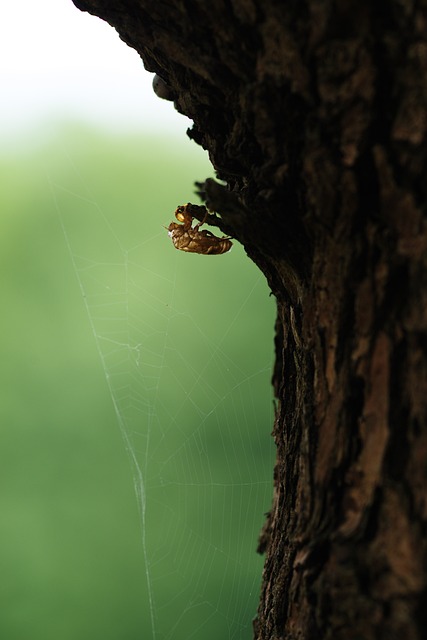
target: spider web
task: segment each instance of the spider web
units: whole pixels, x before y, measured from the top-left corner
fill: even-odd
[[[185,254],[174,250],[162,225],[168,225],[178,204],[198,200],[192,194],[194,180],[206,177],[211,170],[200,150],[196,156],[168,149],[158,141],[145,139],[142,145],[128,146],[120,160],[108,168],[100,159],[101,153],[93,149],[89,164],[87,152],[70,144],[54,165],[47,167],[48,179],[124,443],[131,465],[140,516],[146,588],[146,625],[139,637],[156,639],[221,638],[250,638],[258,597],[263,560],[255,552],[257,538],[271,500],[273,455],[270,433],[273,420],[270,383],[273,307],[264,279],[236,242],[230,254],[214,257]]]

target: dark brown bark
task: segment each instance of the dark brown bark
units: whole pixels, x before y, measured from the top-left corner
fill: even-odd
[[[391,0],[387,1],[277,0],[73,0],[78,7],[102,17],[115,26],[123,40],[138,50],[147,68],[160,76],[157,89],[195,122],[189,135],[208,150],[213,164],[227,188],[208,182],[203,187],[209,207],[221,215],[209,221],[244,244],[246,251],[264,273],[277,300],[276,357],[273,381],[277,398],[275,491],[272,508],[260,539],[260,549],[266,553],[261,599],[254,630],[256,639],[427,639],[426,546],[427,502],[427,230],[426,226],[427,150],[427,0]]]

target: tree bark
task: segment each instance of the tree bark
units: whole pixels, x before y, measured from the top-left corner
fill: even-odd
[[[427,639],[426,544],[427,508],[427,235],[426,216],[427,164],[427,0],[338,0],[210,0],[73,0],[77,7],[102,17],[116,28],[121,38],[139,52],[147,69],[158,74],[156,90],[195,122],[188,135],[206,149],[224,187],[210,180],[200,187],[212,212],[209,222],[240,241],[266,277],[277,302],[274,380],[277,408],[273,433],[277,447],[273,504],[259,542],[259,550],[266,553],[261,598],[254,629],[255,639]]]

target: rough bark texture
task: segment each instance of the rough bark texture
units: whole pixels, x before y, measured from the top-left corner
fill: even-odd
[[[337,0],[73,0],[77,6],[109,21],[118,31],[121,38],[139,52],[147,69],[160,75],[157,89],[195,122],[189,134],[206,149],[226,188],[209,181],[203,188],[210,208],[220,214],[209,221],[243,243],[247,252],[264,273],[277,300],[276,359],[273,381],[277,398],[277,411],[273,434],[277,445],[274,503],[259,542],[266,554],[261,599],[254,627],[255,639],[418,639],[427,637],[426,546],[427,502],[427,267],[426,191],[427,187],[427,0]]]

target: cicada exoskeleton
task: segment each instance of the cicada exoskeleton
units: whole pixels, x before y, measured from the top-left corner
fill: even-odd
[[[168,228],[168,234],[171,238],[176,249],[183,251],[208,255],[218,255],[230,251],[232,244],[229,236],[218,237],[209,231],[205,230],[200,231],[200,227],[205,221],[208,214],[207,209],[204,219],[192,227],[193,217],[190,213],[187,205],[178,206],[175,212],[175,216],[182,224],[171,222]]]

